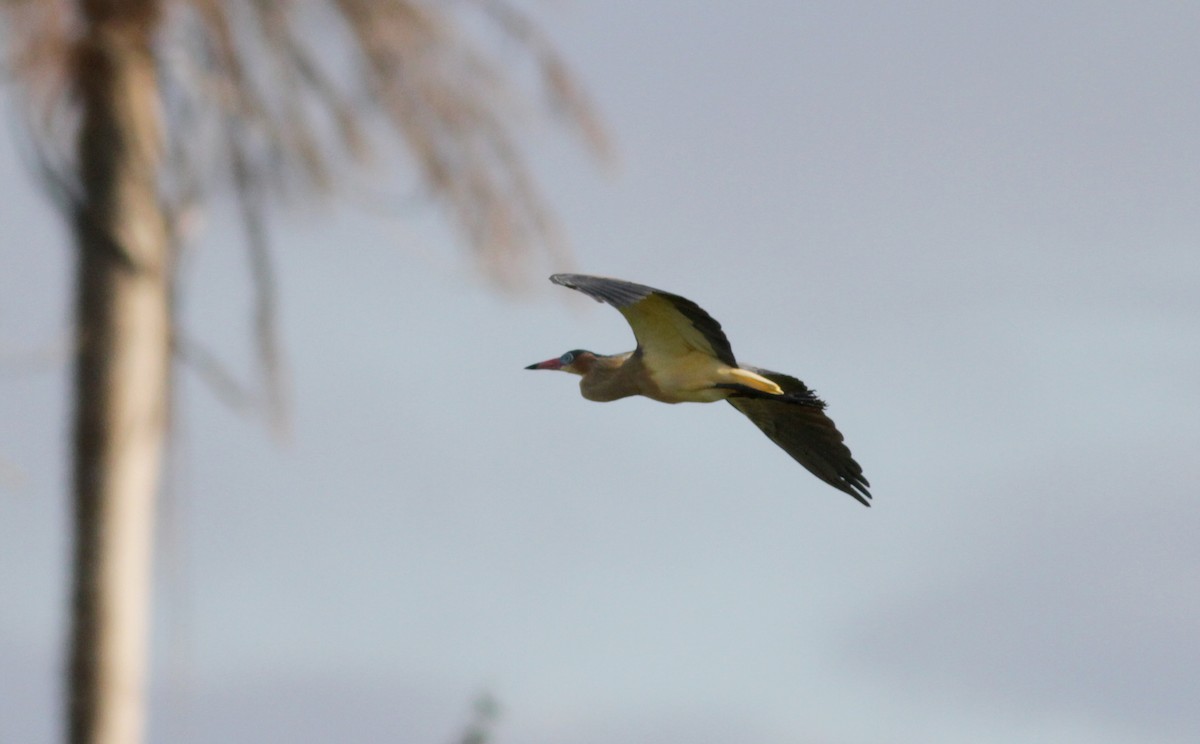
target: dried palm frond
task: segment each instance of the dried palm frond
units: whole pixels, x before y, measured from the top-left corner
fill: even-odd
[[[39,171],[56,200],[71,201],[77,169],[72,145],[77,121],[71,97],[74,53],[88,7],[128,8],[131,17],[155,21],[161,109],[168,156],[160,181],[165,210],[179,217],[192,213],[216,189],[231,188],[241,204],[257,291],[256,325],[261,362],[278,387],[279,367],[263,210],[268,199],[318,195],[333,191],[350,166],[367,164],[389,133],[399,137],[417,183],[443,207],[492,277],[511,281],[534,248],[562,257],[565,242],[532,177],[519,144],[528,94],[576,131],[593,151],[604,156],[608,148],[597,118],[557,52],[526,13],[505,0],[126,0],[0,0],[9,27],[9,67],[29,96],[28,112]],[[512,50],[517,50],[525,66],[513,65]]]
[[[239,180],[243,188],[283,196],[326,192],[347,163],[365,163],[385,124],[402,138],[422,183],[445,208],[487,266],[499,270],[537,245],[557,251],[561,242],[518,146],[522,86],[502,50],[519,49],[533,68],[533,85],[547,108],[577,130],[594,151],[603,154],[608,146],[596,116],[555,50],[526,13],[504,0],[324,0],[142,0],[129,6],[152,5],[161,12],[157,36],[166,131],[176,157],[164,179],[166,196],[193,201],[214,185]],[[60,0],[3,0],[11,24],[11,67],[34,95],[39,144],[56,173],[71,172],[65,147],[72,125],[68,98],[70,50],[80,27],[79,12],[91,3]]]

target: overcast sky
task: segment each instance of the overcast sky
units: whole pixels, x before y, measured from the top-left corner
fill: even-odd
[[[573,378],[521,368],[572,348],[626,351],[634,342],[619,314],[541,280],[549,268],[531,267],[531,292],[515,296],[490,289],[432,214],[407,203],[389,216],[357,202],[273,220],[294,401],[291,441],[276,443],[261,423],[225,408],[190,372],[182,376],[177,437],[160,533],[151,742],[449,742],[483,691],[500,700],[499,744],[720,744],[1008,742],[1180,744],[1200,737],[1200,466],[1200,4],[1173,2],[614,2],[545,3],[536,11],[593,94],[618,146],[618,167],[599,170],[553,126],[534,122],[529,138],[537,169],[574,245],[573,269],[643,282],[693,298],[724,325],[739,359],[797,375],[820,393],[874,487],[870,511],[807,474],[728,406],[583,401]],[[54,740],[66,587],[65,363],[70,249],[6,136],[0,150],[0,743]],[[250,378],[249,287],[233,214],[218,203],[189,264],[184,305],[188,330]]]

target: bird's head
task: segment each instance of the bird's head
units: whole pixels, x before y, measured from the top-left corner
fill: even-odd
[[[559,357],[529,365],[525,369],[536,370],[557,370],[585,376],[591,368],[597,357],[595,353],[585,350],[577,349],[564,353]]]

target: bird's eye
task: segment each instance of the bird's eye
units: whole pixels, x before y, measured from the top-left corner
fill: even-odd
[[[560,357],[560,362],[565,365],[571,364],[575,358],[573,352],[567,352]]]

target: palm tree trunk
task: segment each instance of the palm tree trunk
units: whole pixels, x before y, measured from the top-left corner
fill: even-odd
[[[170,326],[170,239],[156,184],[161,151],[157,77],[151,41],[159,16],[158,0],[79,0],[85,31],[77,49],[74,76],[80,116],[77,149],[81,191],[72,218],[78,253],[75,318],[77,339],[74,379],[74,585],[68,683],[68,737],[71,744],[135,744],[142,739],[154,512],[169,399]]]

